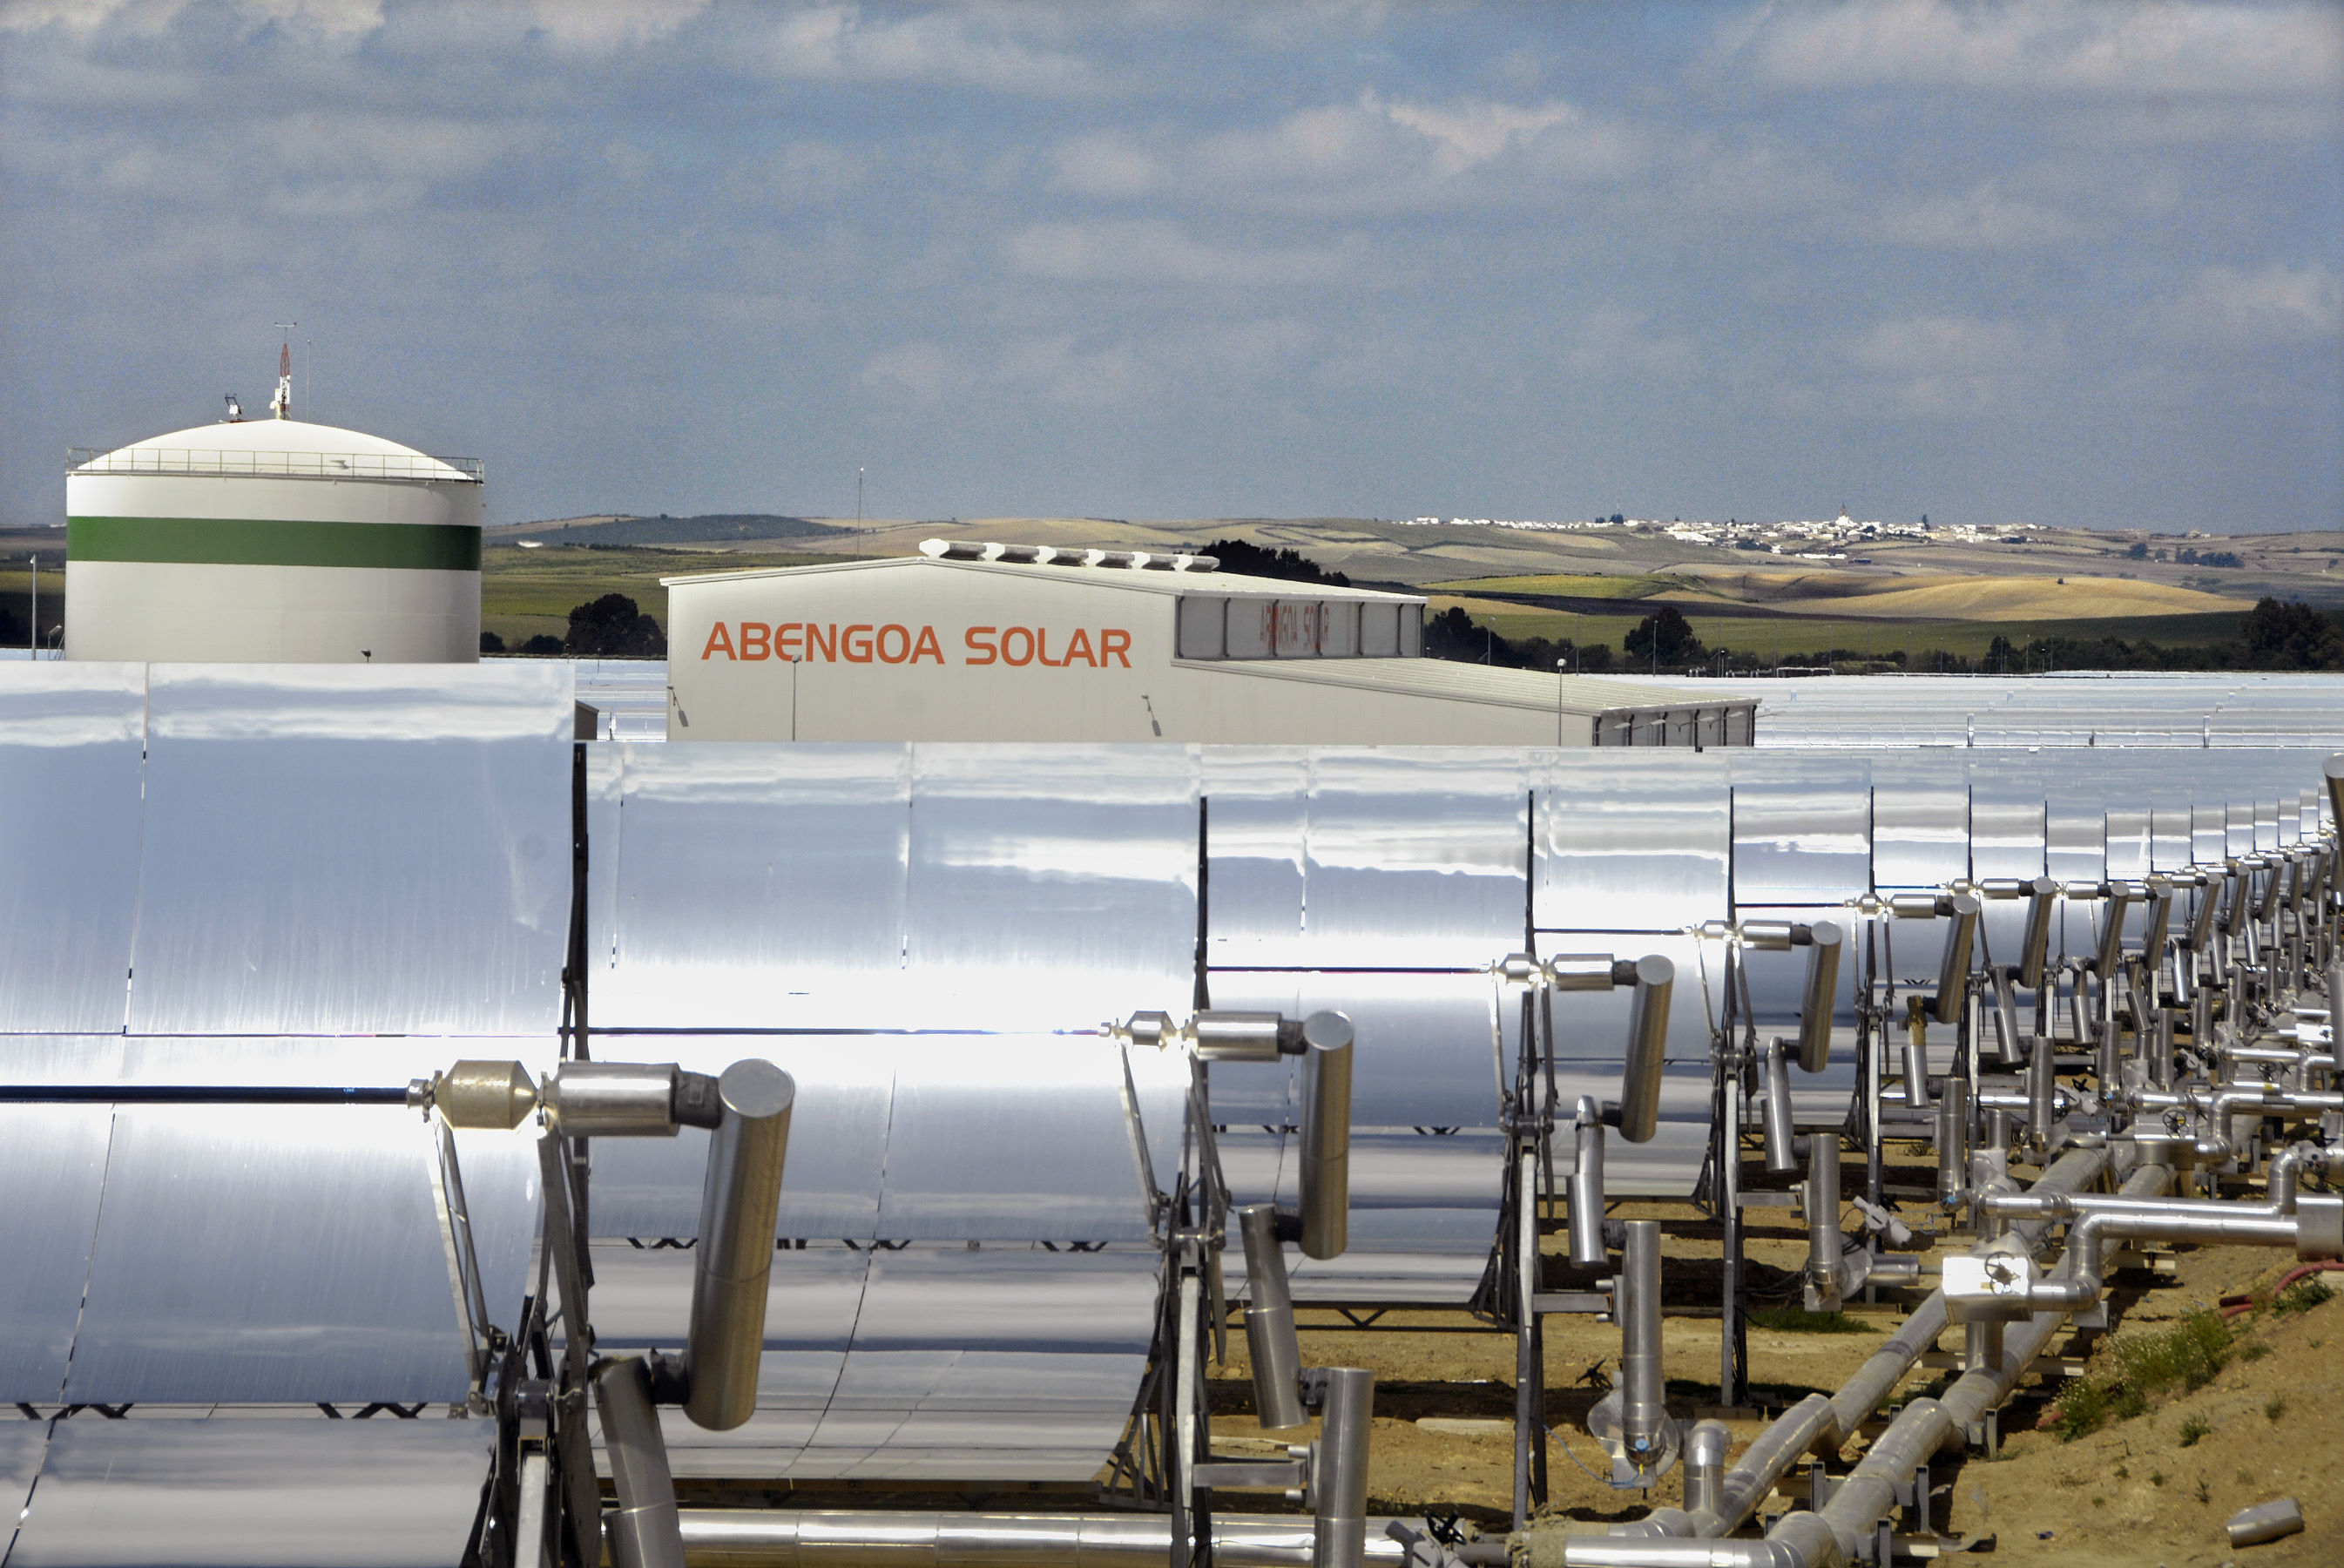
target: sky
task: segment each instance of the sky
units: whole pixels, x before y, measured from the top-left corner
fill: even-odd
[[[707,0],[0,0],[0,363],[17,414],[0,428],[0,524],[61,521],[65,448],[113,445],[266,406],[283,337],[298,356],[297,414],[486,462],[491,522],[622,511],[852,515],[860,468],[871,516],[1820,517],[2219,530],[2344,527],[2344,7],[2335,4],[1449,4],[738,5]]]

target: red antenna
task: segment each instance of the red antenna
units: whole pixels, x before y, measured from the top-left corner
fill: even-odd
[[[288,341],[280,346],[280,377],[290,377],[292,367]]]

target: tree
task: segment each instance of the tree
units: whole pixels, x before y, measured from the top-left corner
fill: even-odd
[[[1992,640],[1987,654],[1989,665],[1995,673],[2007,673],[2016,651],[2006,636],[1998,633]]]
[[[569,631],[561,644],[562,651],[574,657],[663,657],[667,651],[665,638],[655,618],[642,612],[632,598],[614,592],[572,609],[569,614]]]
[[[480,633],[479,652],[483,655],[500,654],[506,652],[506,645],[500,633],[485,630]]]
[[[2302,602],[2285,603],[2267,595],[2241,619],[2241,633],[2251,663],[2286,668],[2320,669],[2344,667],[2344,637],[2329,619]]]
[[[1680,611],[1672,605],[1663,605],[1652,614],[1645,617],[1623,638],[1624,650],[1633,659],[1667,667],[1700,659],[1705,652]]]
[[[559,656],[565,651],[562,640],[547,633],[537,633],[528,639],[518,651],[521,654],[532,656]]]
[[[1350,586],[1346,573],[1327,571],[1291,547],[1267,549],[1237,539],[1222,539],[1207,545],[1202,552],[1216,559],[1223,570],[1245,575],[1303,582],[1339,587]]]

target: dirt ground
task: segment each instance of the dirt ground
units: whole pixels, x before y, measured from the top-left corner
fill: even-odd
[[[2036,1425],[2063,1380],[2029,1379],[2002,1412],[2002,1455],[1943,1455],[1933,1473],[1940,1530],[1992,1540],[1996,1558],[2028,1564],[2288,1567],[2344,1563],[2344,1491],[2333,1461],[2344,1449],[2344,1292],[2301,1315],[2252,1314],[2238,1343],[2270,1348],[2236,1355],[2210,1383],[2071,1443]],[[1461,1312],[1391,1312],[1363,1331],[1328,1310],[1300,1312],[1305,1364],[1368,1366],[1379,1374],[1369,1507],[1379,1514],[1452,1513],[1496,1533],[1510,1526],[1515,1343],[1511,1336],[1479,1328]],[[1618,1361],[1619,1330],[1584,1316],[1548,1318],[1544,1364],[1553,1434],[1546,1517],[1597,1524],[1641,1517],[1651,1506],[1682,1503],[1682,1468],[1672,1469],[1650,1492],[1610,1487],[1607,1462],[1582,1423]],[[2052,1350],[2105,1358],[2107,1336],[2158,1329],[2228,1294],[2275,1283],[2295,1259],[2265,1248],[2174,1249],[2171,1276],[2128,1270],[2112,1278],[2108,1331],[2063,1335]],[[1836,1390],[1904,1319],[1906,1300],[1849,1303],[1848,1314],[1876,1332],[1824,1334],[1748,1329],[1749,1381],[1769,1417],[1810,1391]],[[1669,1305],[1715,1309],[1718,1226],[1685,1204],[1630,1203],[1615,1213],[1664,1222],[1664,1280]],[[1667,1317],[1662,1331],[1671,1412],[1685,1422],[1717,1401],[1720,1328],[1715,1318]],[[1228,1364],[1213,1369],[1211,1401],[1216,1445],[1229,1453],[1267,1452],[1315,1432],[1265,1434],[1255,1422],[1242,1332],[1232,1319]],[[1753,1291],[1785,1293],[1804,1256],[1804,1232],[1794,1209],[1745,1210]],[[2289,1540],[2233,1551],[2222,1526],[2239,1507],[2290,1494],[2303,1506],[2308,1530]],[[1588,1289],[1556,1255],[1561,1237],[1546,1239],[1549,1289]],[[1933,1391],[1955,1373],[1916,1367],[1895,1398]],[[1735,1419],[1733,1460],[1763,1428],[1763,1419]],[[2185,1420],[2209,1429],[2184,1448]],[[1939,1347],[1959,1351],[1957,1329]],[[1795,1471],[1784,1490],[1804,1492]],[[1892,1168],[1889,1180],[1920,1179]]]

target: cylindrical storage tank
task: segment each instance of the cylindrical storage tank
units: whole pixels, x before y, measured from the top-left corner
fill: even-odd
[[[107,451],[75,450],[67,474],[67,658],[84,660],[294,663],[472,663],[479,659],[482,470],[473,460],[432,458],[377,436],[291,420],[255,420],[197,427]]]

